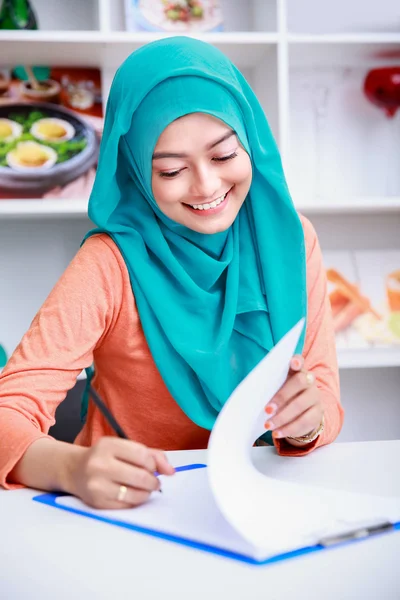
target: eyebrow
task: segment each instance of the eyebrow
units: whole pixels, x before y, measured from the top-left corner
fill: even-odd
[[[155,152],[153,155],[153,160],[164,158],[186,158],[189,156],[185,153],[181,153],[159,152]],[[219,144],[228,139],[233,135],[235,135],[235,130],[230,130],[219,139],[207,145],[205,149],[210,150]]]

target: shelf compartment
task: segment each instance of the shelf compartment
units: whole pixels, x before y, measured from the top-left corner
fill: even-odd
[[[58,29],[63,30],[99,30],[100,26],[99,19],[99,2],[104,0],[68,0],[68,3],[64,0],[33,0],[32,6],[38,21],[39,30],[42,31]],[[4,34],[2,30],[1,37]]]
[[[281,0],[247,0],[243,2],[228,0],[219,0],[223,16],[223,28],[224,32],[240,31],[252,31],[277,32],[277,3]],[[104,30],[121,31],[126,31],[125,6],[126,0],[100,0],[102,3],[102,21]]]
[[[372,64],[354,67],[344,64],[329,67],[319,66],[300,67],[296,63],[295,52],[290,52],[289,89],[289,134],[288,179],[294,198],[304,202],[314,199],[322,204],[324,198],[386,198],[389,205],[392,197],[395,205],[400,195],[400,173],[397,163],[400,146],[400,112],[390,119],[383,110],[372,104],[365,95],[363,89],[365,78]]]
[[[365,32],[395,33],[400,31],[400,12],[398,4],[392,0],[384,0],[369,3],[367,10],[365,0],[337,0],[333,2],[322,2],[318,0],[286,0],[287,22],[288,30],[292,32],[314,33],[348,33]]]

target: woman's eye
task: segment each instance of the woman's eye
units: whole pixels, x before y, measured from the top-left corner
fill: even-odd
[[[180,173],[180,170],[176,170],[178,171],[164,172],[160,172],[160,177],[167,178],[172,178],[176,176]]]
[[[223,157],[217,158],[215,157],[213,160],[217,162],[224,162],[229,160],[232,159],[237,156],[237,152],[233,152],[232,154]]]
[[[159,173],[160,177],[165,178],[169,178],[171,179],[179,175],[184,169],[179,169],[181,170],[177,170],[168,172],[161,172]],[[237,156],[237,152],[235,151],[229,155],[222,157],[216,157],[212,159],[213,161],[218,162],[225,162],[232,159]]]

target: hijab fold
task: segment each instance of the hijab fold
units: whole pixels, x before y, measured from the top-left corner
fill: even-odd
[[[301,223],[290,198],[277,148],[261,106],[244,77],[222,53],[209,44],[187,37],[173,37],[156,41],[137,50],[119,68],[113,80],[108,102],[97,173],[89,204],[89,216],[96,226],[85,238],[100,232],[106,232],[118,246],[126,264],[145,337],[159,371],[171,395],[190,419],[202,428],[211,429],[219,412],[233,390],[248,373],[298,320],[306,315],[306,282],[304,237]],[[233,129],[251,160],[253,175],[249,193],[234,223],[225,231],[211,235],[199,233],[173,221],[160,211],[152,193],[152,155],[159,136],[168,125],[178,118],[197,112],[213,115]],[[304,331],[296,351],[302,352]]]

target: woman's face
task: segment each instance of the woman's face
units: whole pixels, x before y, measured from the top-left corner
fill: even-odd
[[[252,176],[251,161],[235,134],[227,125],[218,119],[203,113],[194,113],[178,119],[170,124],[163,132],[159,138],[154,151],[152,165],[152,189],[155,200],[161,211],[171,219],[197,232],[211,234],[223,231],[230,227],[237,215],[245,199],[250,187]]]

